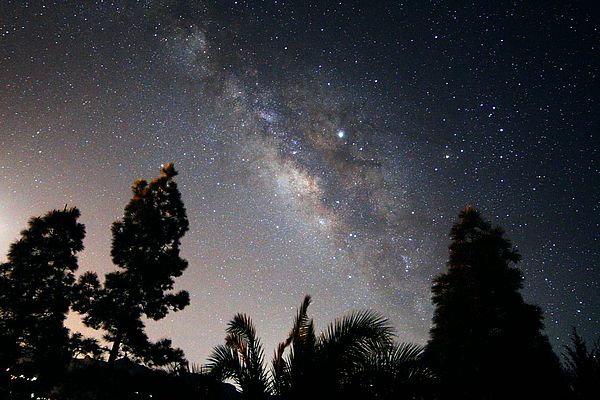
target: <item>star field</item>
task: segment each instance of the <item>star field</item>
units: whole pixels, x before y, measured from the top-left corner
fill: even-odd
[[[590,3],[530,2],[457,4],[453,2],[331,1],[318,2],[252,1],[189,2],[181,1],[97,1],[93,2],[7,1],[0,8],[0,245],[3,255],[30,217],[67,204],[80,207],[87,234],[79,271],[94,270],[101,275],[114,269],[109,258],[111,223],[121,216],[135,178],[157,176],[161,164],[174,161],[191,228],[181,246],[190,266],[176,284],[191,293],[191,306],[148,327],[152,338],[167,336],[194,362],[203,363],[212,347],[223,341],[226,323],[237,311],[251,314],[269,353],[288,332],[295,310],[305,293],[312,294],[317,328],[348,310],[372,307],[390,318],[401,341],[426,342],[431,319],[430,288],[432,278],[445,268],[449,231],[460,209],[470,202],[506,231],[523,256],[524,297],[544,309],[546,329],[555,347],[563,345],[572,325],[591,341],[600,330],[600,254],[599,250],[600,198],[598,91],[599,15]],[[71,329],[85,331],[75,314],[68,319]]]

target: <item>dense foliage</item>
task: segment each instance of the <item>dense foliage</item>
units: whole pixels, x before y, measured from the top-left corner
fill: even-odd
[[[590,350],[584,341],[574,327],[571,337],[571,341],[570,345],[565,346],[565,368],[569,384],[569,388],[574,400],[591,399],[597,397],[600,392],[600,342],[597,342],[594,347]]]
[[[525,303],[519,291],[522,287],[523,275],[514,265],[522,258],[504,235],[503,230],[483,220],[478,212],[468,205],[459,215],[459,222],[452,227],[448,271],[435,278],[433,286],[433,303],[435,307],[431,337],[427,346],[428,359],[443,385],[443,392],[450,398],[476,399],[533,398],[560,398],[565,395],[559,391],[560,373],[559,362],[543,332],[542,314],[539,307]],[[516,392],[512,386],[520,387]]]
[[[174,278],[181,276],[188,262],[180,257],[180,240],[188,229],[188,222],[185,209],[177,185],[173,179],[177,173],[172,163],[161,168],[161,175],[149,183],[140,179],[132,187],[133,197],[125,209],[124,217],[113,224],[112,229],[113,235],[111,257],[120,270],[106,274],[104,285],[100,284],[95,273],[90,272],[81,276],[77,285],[81,294],[74,304],[74,309],[84,314],[84,324],[97,329],[101,328],[108,332],[106,339],[113,343],[108,362],[114,363],[122,346],[129,354],[149,364],[161,365],[184,359],[181,350],[171,348],[171,340],[165,339],[152,344],[145,333],[144,317],[156,320],[164,318],[169,311],[179,311],[189,304],[189,294],[183,290],[173,294]]]
[[[78,268],[77,253],[83,250],[84,226],[77,221],[81,213],[75,208],[65,209],[61,211],[54,210],[41,217],[32,218],[28,224],[28,229],[21,231],[21,238],[11,245],[6,262],[0,265],[0,369],[14,376],[25,374],[35,378],[33,386],[42,390],[49,385],[63,372],[71,357],[69,334],[64,324],[74,292],[73,285],[75,281],[74,273]]]

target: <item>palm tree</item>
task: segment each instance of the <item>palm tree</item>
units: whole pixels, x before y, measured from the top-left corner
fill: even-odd
[[[420,399],[431,398],[435,381],[431,370],[425,366],[423,361],[424,347],[408,343],[387,345],[372,352],[356,375],[354,380],[348,385],[347,390],[357,396],[364,399],[373,398],[380,399],[397,398]]]
[[[368,310],[353,313],[336,320],[328,325],[327,330],[321,334],[317,342],[316,350],[319,373],[317,381],[323,397],[329,398],[333,395],[341,393],[359,377],[361,372],[368,366],[368,361],[378,350],[392,345],[393,332],[388,320],[373,311]]]
[[[215,347],[209,359],[208,367],[211,374],[221,380],[231,379],[239,386],[245,399],[265,399],[270,392],[269,381],[263,366],[264,352],[260,341],[256,334],[255,328],[250,318],[244,314],[237,314],[228,324],[227,334],[225,344]]]
[[[288,338],[277,347],[273,358],[270,381],[263,367],[263,350],[251,321],[246,315],[239,314],[229,323],[225,345],[216,346],[210,358],[208,366],[212,374],[219,379],[232,379],[242,391],[245,398],[254,399],[264,398],[271,393],[283,399],[326,399],[342,397],[354,398],[358,393],[361,398],[394,398],[401,395],[420,400],[420,395],[431,382],[431,374],[421,361],[423,347],[407,344],[396,345],[393,341],[393,331],[386,318],[373,311],[360,311],[351,313],[330,323],[325,331],[316,336],[313,319],[308,317],[307,311],[311,301],[310,296],[306,296],[298,310]]]
[[[423,366],[421,359],[423,347],[409,344],[394,345],[393,340],[393,333],[387,319],[372,311],[355,312],[341,318],[328,325],[326,331],[315,337],[313,320],[307,316],[307,309],[311,302],[310,296],[306,296],[297,313],[293,327],[286,341],[281,343],[276,350],[272,365],[273,391],[285,399],[314,398],[332,398],[342,395],[355,395],[360,393],[361,398],[386,398],[401,394],[418,398],[418,394],[423,392],[424,386],[430,384],[432,376],[428,369]]]
[[[292,398],[299,397],[301,390],[308,390],[312,385],[315,379],[316,372],[313,368],[316,362],[315,356],[317,339],[316,339],[313,320],[308,317],[307,312],[308,308],[311,303],[311,298],[308,294],[304,299],[297,313],[292,330],[285,342],[280,343],[275,353],[272,363],[272,383],[273,391],[280,396],[286,398]],[[287,349],[289,349],[287,357],[283,355]]]

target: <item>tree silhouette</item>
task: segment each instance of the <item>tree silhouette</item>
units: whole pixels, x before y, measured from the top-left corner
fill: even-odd
[[[27,229],[22,231],[20,239],[11,244],[6,263],[0,265],[0,366],[4,372],[8,367],[13,375],[25,372],[31,379],[35,378],[43,386],[44,382],[49,383],[62,371],[69,361],[71,356],[68,331],[63,325],[73,297],[74,273],[78,267],[76,254],[83,249],[84,226],[76,221],[81,214],[77,208],[65,209],[61,211],[53,210],[43,216],[30,219]]]
[[[316,387],[320,390],[319,398],[329,398],[343,394],[350,395],[349,387],[369,368],[369,361],[378,350],[392,345],[393,331],[386,318],[370,310],[354,312],[337,319],[328,325],[326,330],[321,333],[317,339],[315,354],[315,362],[312,366],[317,372]]]
[[[354,399],[357,394],[361,398],[385,399],[406,396],[416,399],[424,392],[423,386],[431,383],[431,372],[421,364],[422,348],[412,345],[394,345],[392,331],[386,319],[371,311],[354,312],[334,321],[319,336],[315,335],[313,320],[308,317],[307,311],[311,301],[310,296],[306,296],[296,315],[293,327],[287,339],[278,346],[273,359],[270,382],[263,365],[263,350],[251,320],[246,315],[238,314],[229,324],[225,345],[216,346],[209,360],[210,373],[219,379],[233,379],[246,399],[261,399],[270,394],[286,399],[301,399],[308,398],[323,399],[345,397]]]
[[[267,375],[263,365],[264,353],[260,340],[257,336],[255,328],[250,318],[244,314],[238,314],[228,323],[227,334],[225,344],[215,347],[210,357],[208,366],[211,374],[220,380],[231,379],[238,385],[242,392],[244,398],[253,400],[264,399],[270,393],[270,389]]]
[[[571,390],[572,398],[576,400],[581,400],[594,399],[600,396],[600,350],[598,342],[591,351],[588,349],[586,344],[574,327],[573,328],[570,345],[565,346],[565,364],[569,380],[569,385]]]
[[[546,336],[542,333],[543,327],[541,311],[538,307],[525,303],[519,291],[522,287],[523,275],[514,266],[521,258],[499,227],[491,227],[472,206],[468,206],[459,214],[459,222],[452,227],[448,270],[437,277],[433,284],[433,303],[435,307],[431,337],[427,346],[427,356],[444,386],[442,393],[448,398],[480,399],[521,398],[554,398],[561,395],[555,384],[560,381],[559,365]]]
[[[93,338],[85,338],[82,334],[77,332],[71,335],[69,342],[69,346],[71,354],[75,357],[82,357],[89,356],[95,359],[101,359],[103,351],[97,340]]]
[[[182,351],[171,347],[171,342],[166,339],[152,344],[145,333],[144,317],[156,320],[162,319],[171,311],[179,311],[189,304],[189,296],[186,291],[172,292],[175,277],[181,276],[188,262],[180,257],[180,240],[188,229],[188,221],[180,193],[173,178],[178,175],[172,163],[161,167],[161,175],[149,183],[144,180],[137,180],[132,187],[133,197],[127,205],[122,219],[115,222],[112,227],[113,236],[111,253],[112,259],[120,270],[106,274],[104,285],[101,285],[95,273],[87,273],[81,276],[77,284],[79,296],[73,307],[84,316],[83,320],[86,325],[97,329],[101,328],[107,331],[105,338],[113,343],[109,358],[109,365],[113,365],[121,348],[147,363],[161,365],[184,358]]]
[[[316,349],[317,339],[312,318],[308,318],[308,308],[311,303],[311,298],[307,294],[297,312],[292,329],[285,341],[279,344],[275,352],[272,364],[273,387],[275,392],[283,398],[295,399],[304,396],[304,391],[314,390],[317,372],[314,368],[316,361]],[[289,349],[286,357],[285,350]]]
[[[416,400],[421,399],[432,399],[435,392],[435,377],[429,368],[425,366],[423,361],[424,347],[409,343],[386,345],[372,352],[363,366],[349,384],[346,391],[349,395],[353,395],[357,398],[368,399],[391,399],[404,398]]]
[[[316,337],[312,318],[308,317],[307,311],[311,301],[310,296],[306,296],[297,313],[293,327],[287,339],[278,346],[272,364],[273,387],[275,392],[283,398],[295,399],[306,398],[328,398],[345,397],[374,398],[383,399],[404,396],[415,398],[421,393],[424,385],[431,383],[431,373],[421,362],[422,348],[407,344],[397,345],[393,343],[393,332],[387,320],[373,311],[363,311],[351,313],[330,323],[325,331]]]

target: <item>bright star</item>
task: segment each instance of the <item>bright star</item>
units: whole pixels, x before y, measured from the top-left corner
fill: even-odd
[[[340,138],[344,138],[345,134],[345,131],[342,129],[340,129],[339,131],[338,129],[337,136]]]

